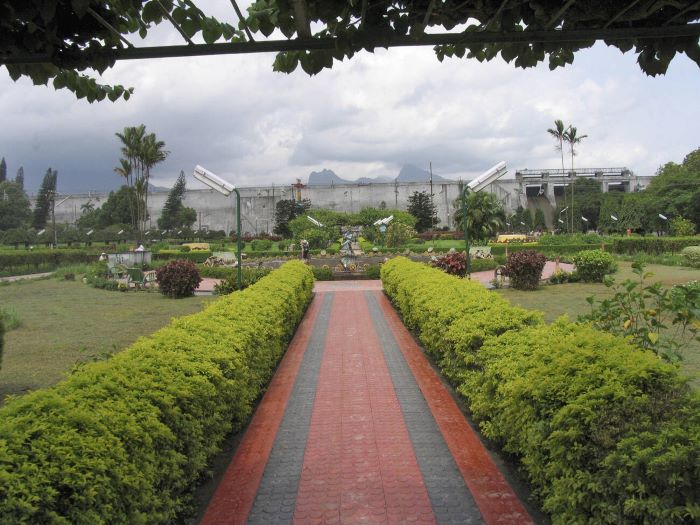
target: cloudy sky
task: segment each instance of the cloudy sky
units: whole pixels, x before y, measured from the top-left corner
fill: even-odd
[[[305,181],[311,171],[327,168],[350,180],[363,176],[395,176],[407,162],[426,169],[431,161],[434,173],[450,178],[471,178],[502,159],[511,169],[557,167],[562,163],[546,130],[558,117],[587,135],[575,160],[577,167],[627,166],[640,175],[652,175],[663,162],[678,161],[700,145],[700,69],[683,55],[675,57],[666,75],[654,79],[641,73],[635,56],[599,45],[578,54],[572,66],[551,72],[546,65],[523,71],[498,59],[486,64],[457,58],[438,62],[431,48],[380,50],[373,54],[362,53],[312,78],[299,70],[290,75],[272,72],[273,54],[120,62],[102,80],[135,87],[131,101],[91,103],[76,100],[69,92],[32,84],[26,78],[14,83],[0,66],[0,156],[5,157],[11,177],[22,164],[28,191],[36,191],[48,166],[59,170],[58,189],[63,194],[115,188],[121,182],[113,170],[120,156],[116,131],[142,123],[166,143],[170,156],[153,171],[154,184],[169,187],[182,169],[189,175],[198,163],[240,186],[293,183],[297,177]],[[227,0],[199,0],[198,5],[224,19],[234,20]],[[154,33],[159,42],[180,43],[173,31]]]

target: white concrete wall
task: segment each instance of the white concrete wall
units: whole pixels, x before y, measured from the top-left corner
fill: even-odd
[[[387,183],[360,185],[309,186],[298,189],[290,185],[240,188],[241,202],[242,232],[272,232],[274,225],[274,212],[276,203],[281,199],[290,199],[296,196],[310,200],[313,208],[326,208],[341,212],[358,212],[364,207],[380,207],[383,202],[387,208],[407,209],[408,199],[415,191],[430,193],[430,183]],[[235,228],[235,196],[226,197],[212,190],[186,190],[184,205],[198,211],[198,220],[195,226],[230,232]],[[437,226],[453,228],[454,201],[458,198],[463,183],[459,182],[433,183],[434,200],[440,221]],[[492,192],[503,202],[507,212],[512,212],[521,204],[528,207],[531,203],[525,199],[522,184],[514,179],[503,179],[482,190]],[[62,223],[74,223],[81,213],[81,205],[89,201],[99,208],[106,200],[107,194],[75,194],[56,207],[56,221]],[[150,194],[148,205],[151,225],[155,228],[168,192]],[[646,185],[651,177],[637,177]],[[552,210],[545,210],[548,217]]]

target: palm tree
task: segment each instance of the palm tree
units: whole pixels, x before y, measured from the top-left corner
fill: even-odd
[[[120,160],[120,165],[114,171],[124,177],[128,186],[134,190],[135,198],[134,226],[138,228],[140,233],[144,232],[147,212],[148,189],[151,169],[158,163],[164,161],[169,152],[164,150],[165,142],[157,140],[154,133],[146,134],[146,126],[142,124],[134,127],[125,127],[122,133],[115,134],[122,143],[121,151],[124,158]]]
[[[470,234],[476,241],[484,241],[493,236],[505,227],[505,214],[502,203],[495,195],[485,192],[468,193],[467,202],[467,225]],[[459,198],[455,203],[456,210],[454,215],[455,225],[463,226],[461,202]]]
[[[155,133],[151,133],[143,138],[140,150],[140,159],[143,169],[142,177],[144,194],[143,197],[143,208],[141,217],[143,229],[145,230],[145,223],[147,212],[148,189],[151,169],[157,164],[165,160],[169,152],[164,150],[165,143],[156,139]]]
[[[555,128],[547,129],[547,132],[559,143],[555,147],[556,150],[561,152],[562,171],[564,168],[563,143],[565,139],[564,136],[567,131],[562,120],[558,119],[554,121],[555,125]]]
[[[576,151],[575,147],[583,141],[583,139],[587,138],[587,135],[577,135],[577,128],[573,126],[569,126],[569,127],[564,134],[564,140],[568,143],[571,155],[571,170],[574,171],[574,156],[576,155]],[[574,185],[572,181],[571,188],[571,231],[573,234],[574,228]]]

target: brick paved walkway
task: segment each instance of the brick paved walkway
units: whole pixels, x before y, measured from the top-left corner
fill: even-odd
[[[381,291],[380,281],[333,282],[317,283],[315,297],[205,513],[201,525],[247,524],[504,524],[520,525],[534,523],[484,448],[447,391]]]

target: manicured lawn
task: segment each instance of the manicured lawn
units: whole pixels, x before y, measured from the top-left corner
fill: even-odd
[[[49,279],[36,281],[24,281],[0,286],[0,305],[4,308],[14,308],[21,321],[21,326],[5,334],[5,348],[0,373],[0,405],[6,394],[20,394],[54,384],[66,375],[76,362],[90,360],[110,352],[122,350],[140,337],[151,333],[166,325],[171,318],[197,312],[213,298],[200,296],[177,300],[168,299],[156,292],[113,292],[95,289],[82,283]]]
[[[526,292],[509,289],[498,290],[499,293],[513,303],[529,309],[534,309],[542,311],[547,322],[551,322],[563,314],[567,314],[573,321],[580,315],[590,312],[590,307],[585,299],[592,295],[599,299],[612,295],[611,291],[602,284],[593,284],[575,283],[570,284],[541,286],[539,290],[532,292]],[[647,265],[646,270],[655,274],[648,280],[649,284],[660,280],[665,287],[681,284],[694,280],[700,280],[700,269],[681,267],[654,265]],[[700,343],[694,342],[684,351],[684,360],[681,366],[685,373],[695,376],[693,384],[700,389]],[[631,262],[619,262],[620,269],[615,276],[616,280],[620,282],[628,278],[636,278],[631,269]]]

